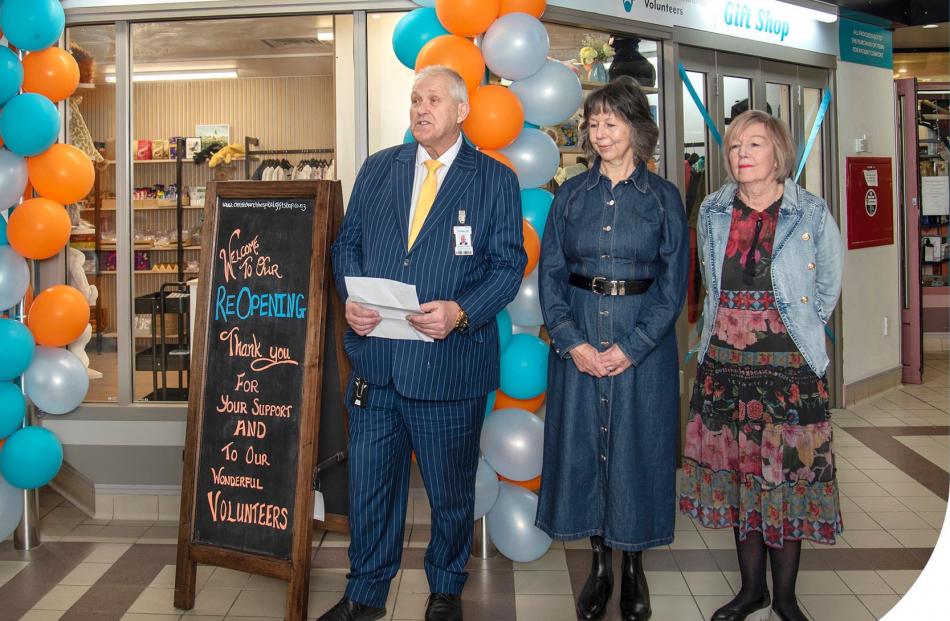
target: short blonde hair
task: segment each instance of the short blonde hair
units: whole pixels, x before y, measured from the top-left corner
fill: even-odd
[[[733,118],[725,133],[723,140],[723,157],[727,174],[734,183],[736,178],[729,159],[729,148],[736,138],[741,135],[751,126],[755,124],[763,124],[767,136],[772,142],[774,151],[773,155],[776,163],[776,181],[782,183],[791,176],[796,157],[795,149],[788,126],[779,119],[761,110],[748,110]]]

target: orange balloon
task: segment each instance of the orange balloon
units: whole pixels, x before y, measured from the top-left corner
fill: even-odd
[[[7,231],[9,243],[16,252],[29,259],[45,259],[56,255],[67,244],[71,230],[71,224],[69,216],[62,205],[46,198],[33,198],[18,205],[9,216]]]
[[[516,399],[505,394],[499,389],[496,393],[496,401],[493,409],[496,410],[510,408],[516,408],[525,410],[533,413],[538,411],[546,398],[546,394],[543,393],[532,399]]]
[[[472,37],[485,32],[498,16],[500,4],[498,0],[436,0],[435,7],[438,20],[451,33],[465,37]]]
[[[540,254],[540,239],[535,229],[527,220],[523,220],[523,226],[524,248],[528,258],[528,261],[525,268],[524,275],[527,276],[536,266],[539,260]]]
[[[494,150],[490,150],[480,149],[480,152],[500,162],[510,168],[513,172],[517,172],[514,165],[509,158],[499,151]]]
[[[527,13],[539,19],[546,8],[546,0],[500,0],[499,7],[499,16],[515,12]]]
[[[25,56],[22,62],[24,75],[22,88],[23,92],[28,92],[42,94],[55,103],[63,100],[70,96],[78,87],[80,76],[78,65],[72,54],[58,47],[51,47],[41,51],[31,52]]]
[[[523,129],[524,115],[523,108],[518,97],[507,88],[499,85],[482,85],[470,94],[470,114],[462,125],[466,136],[477,146],[484,149],[500,149],[512,143]]]
[[[56,285],[42,292],[31,305],[28,312],[27,324],[38,345],[57,347],[68,345],[80,337],[89,321],[90,313],[88,302],[81,292],[69,285]]]
[[[433,65],[442,65],[450,68],[457,72],[463,79],[469,91],[476,89],[483,79],[485,74],[485,64],[480,51],[470,40],[460,36],[452,35],[442,35],[431,40],[423,46],[418,55],[415,67],[417,72],[425,67]]]
[[[517,481],[509,479],[501,475],[498,475],[499,480],[508,483],[522,487],[530,491],[535,492],[539,491],[541,484],[541,477],[540,475],[532,479],[524,481]]]
[[[39,195],[56,201],[64,205],[79,201],[88,195],[94,185],[95,171],[91,160],[83,151],[72,145],[56,143],[44,152],[36,156],[27,158],[29,178],[34,188]]]

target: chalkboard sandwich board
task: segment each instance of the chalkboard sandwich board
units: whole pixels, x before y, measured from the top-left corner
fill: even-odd
[[[330,275],[328,257],[334,224],[342,210],[340,183],[325,181],[288,182],[224,182],[208,184],[204,236],[209,241],[202,250],[196,314],[193,384],[190,390],[176,575],[175,606],[187,610],[194,606],[197,563],[210,564],[287,580],[286,620],[306,618],[312,537],[313,493],[311,487],[318,436]]]

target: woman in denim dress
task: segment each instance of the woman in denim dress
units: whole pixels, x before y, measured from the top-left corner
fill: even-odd
[[[736,597],[713,614],[713,621],[769,618],[770,596],[765,582],[767,556],[772,568],[775,616],[784,621],[805,619],[796,602],[795,589],[802,539],[831,545],[842,528],[836,479],[827,387],[824,329],[840,292],[842,250],[840,233],[824,201],[790,180],[795,154],[787,126],[763,111],[748,111],[734,118],[724,137],[725,160],[732,182],[705,199],[699,211],[698,239],[702,275],[707,288],[699,361],[687,425],[680,508],[706,527],[734,529],[742,584]]]
[[[659,136],[644,93],[633,78],[622,77],[589,94],[584,106],[583,143],[593,164],[590,170],[567,181],[557,192],[543,235],[539,272],[540,305],[553,343],[549,360],[543,470],[536,525],[555,539],[568,540],[590,537],[593,549],[592,570],[577,603],[577,615],[586,620],[603,616],[612,592],[611,548],[623,550],[620,608],[624,621],[645,621],[651,613],[648,589],[642,566],[641,550],[668,544],[673,540],[678,416],[678,357],[674,326],[686,294],[688,266],[688,228],[678,189],[646,168]]]

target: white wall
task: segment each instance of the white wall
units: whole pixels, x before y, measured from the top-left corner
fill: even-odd
[[[900,342],[899,249],[896,236],[899,230],[897,224],[895,115],[892,71],[845,62],[839,62],[836,74],[840,218],[844,244],[847,238],[847,217],[845,184],[846,158],[850,156],[871,156],[890,157],[894,163],[893,174],[895,180],[894,213],[895,244],[845,251],[842,294],[843,382],[849,384],[901,366]],[[854,138],[867,135],[868,153],[854,153]],[[889,336],[883,336],[884,317],[889,323]]]
[[[402,143],[405,132],[409,127],[409,110],[414,72],[400,63],[393,52],[392,45],[393,29],[404,13],[374,13],[367,16],[368,91],[368,154]]]

